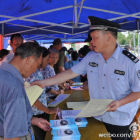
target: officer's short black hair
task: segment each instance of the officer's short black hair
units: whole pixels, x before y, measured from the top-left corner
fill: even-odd
[[[28,42],[24,43],[17,47],[15,52],[15,56],[19,56],[23,59],[27,57],[32,56],[35,58],[39,58],[41,56],[42,52],[41,47],[37,44],[33,42]]]
[[[79,55],[78,54],[76,51],[73,51],[72,54],[72,60],[75,61],[77,60]]]
[[[87,45],[85,45],[82,47],[88,49],[90,47]]]
[[[56,38],[53,42],[53,45],[57,45],[62,44],[62,42],[60,38]]]
[[[84,57],[91,51],[89,48],[86,48],[82,47],[81,49],[80,47],[79,54],[81,54],[83,58]]]
[[[0,51],[0,58],[3,58],[4,56],[9,54],[9,50],[3,49],[1,50]]]
[[[90,35],[90,33],[88,33],[88,38],[83,42],[90,42],[92,39]]]
[[[11,39],[10,37],[11,44],[15,36],[16,37],[21,37],[23,41],[23,37],[19,34],[12,34]]]

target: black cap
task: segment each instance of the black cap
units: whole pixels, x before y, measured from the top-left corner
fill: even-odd
[[[90,35],[90,34],[89,32],[88,37],[84,42],[90,42],[92,39]]]
[[[110,31],[117,32],[118,30],[118,28],[122,27],[117,23],[107,20],[99,18],[92,16],[90,16],[88,17],[90,25],[90,30],[89,28],[90,32],[97,30],[101,30]]]

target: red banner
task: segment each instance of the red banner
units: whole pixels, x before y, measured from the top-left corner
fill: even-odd
[[[3,49],[3,37],[4,36],[0,35],[0,50]]]

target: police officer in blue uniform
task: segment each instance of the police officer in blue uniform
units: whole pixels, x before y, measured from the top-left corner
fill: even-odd
[[[70,69],[59,74],[52,78],[41,81],[36,82],[33,84],[37,84],[43,87],[58,83],[61,83],[67,80],[75,77],[82,74],[87,73],[90,99],[111,99],[115,100],[108,106],[108,111],[104,114],[100,116],[94,117],[104,123],[112,139],[113,140],[132,140],[133,131],[129,128],[138,109],[138,105],[139,103],[138,98],[140,98],[140,63],[138,59],[132,54],[126,50],[122,49],[117,43],[116,45],[117,33],[119,27],[120,29],[120,25],[111,21],[106,20],[95,17],[89,16],[90,28],[90,34],[92,38],[91,42],[94,47],[94,51],[89,52],[86,56],[81,62],[74,66]]]

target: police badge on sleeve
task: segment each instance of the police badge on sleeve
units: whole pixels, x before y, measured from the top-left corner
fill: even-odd
[[[140,70],[137,71],[137,76],[140,81]]]

